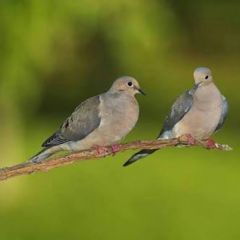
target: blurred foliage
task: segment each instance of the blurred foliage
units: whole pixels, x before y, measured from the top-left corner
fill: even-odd
[[[239,86],[240,34],[239,1],[207,0],[198,1],[156,0],[117,0],[113,1],[99,0],[58,0],[0,0],[0,96],[1,166],[22,161],[38,151],[41,141],[55,130],[69,113],[84,99],[107,90],[114,79],[122,75],[130,75],[138,79],[144,90],[148,93],[147,97],[138,97],[141,107],[141,117],[135,129],[126,140],[152,138],[157,135],[165,115],[175,97],[193,84],[192,72],[196,66],[207,66],[212,69],[216,83],[229,100],[230,108],[230,116],[224,129],[217,135],[217,139],[233,145],[236,149],[233,153],[210,152],[199,149],[170,149],[157,153],[149,159],[127,169],[121,169],[121,162],[128,157],[130,153],[100,161],[89,162],[61,169],[42,175],[19,178],[0,184],[0,218],[2,239],[107,239],[233,239],[239,239],[240,231],[238,226],[240,193],[238,187],[240,182],[238,157],[239,119]]]

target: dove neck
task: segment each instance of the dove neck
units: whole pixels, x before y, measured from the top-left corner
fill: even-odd
[[[198,87],[194,95],[194,101],[206,105],[207,108],[211,108],[209,107],[211,106],[215,107],[218,106],[221,99],[221,94],[219,90],[213,82],[207,84],[205,84]]]

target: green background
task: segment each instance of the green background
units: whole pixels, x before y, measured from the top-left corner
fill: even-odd
[[[123,75],[129,75],[135,77],[147,93],[146,97],[138,96],[141,109],[141,116],[135,128],[124,141],[155,138],[159,132],[164,118],[175,98],[182,92],[193,85],[192,71],[199,66],[211,67],[216,84],[228,99],[230,107],[229,117],[223,129],[214,136],[217,141],[229,144],[235,149],[231,152],[209,151],[199,148],[184,149],[174,148],[165,149],[127,168],[122,168],[122,163],[134,152],[129,152],[97,161],[88,161],[44,173],[15,178],[0,184],[0,240],[57,239],[150,239],[205,240],[240,239],[240,218],[239,105],[240,99],[239,88],[240,32],[239,1],[208,0],[198,1],[116,0],[112,1],[100,0],[51,1],[47,0],[0,0],[0,148],[0,165],[5,166],[18,163],[27,159],[39,150],[42,141],[55,131],[62,122],[80,102],[89,97],[107,90],[116,78]]]

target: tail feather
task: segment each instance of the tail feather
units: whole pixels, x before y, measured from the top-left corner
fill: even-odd
[[[153,150],[148,149],[144,149],[136,153],[126,162],[125,162],[123,166],[124,166],[124,167],[129,165],[149,155],[155,152],[156,151],[158,150],[156,149],[151,149]]]
[[[30,159],[27,161],[35,163],[39,163],[46,159],[54,153],[57,151],[52,148],[45,148],[35,155]]]

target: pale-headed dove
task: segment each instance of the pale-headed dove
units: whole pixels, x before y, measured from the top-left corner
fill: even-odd
[[[94,147],[111,145],[117,143],[133,129],[138,119],[139,113],[139,106],[137,101],[135,98],[135,94],[140,93],[145,94],[140,88],[139,83],[134,78],[127,76],[116,79],[111,88],[106,92],[97,96],[92,97],[81,103],[70,116],[67,118],[58,131],[57,131],[42,144],[43,150],[31,159],[32,162],[40,162],[50,156],[54,153],[62,150],[73,151],[78,151]]]
[[[191,89],[180,95],[172,106],[170,112],[167,116],[164,122],[163,127],[157,139],[166,139],[179,137],[185,135],[200,140],[204,140],[209,139],[209,148],[214,142],[208,138],[223,126],[228,112],[228,104],[225,97],[220,92],[214,83],[210,69],[203,67],[199,67],[194,72],[195,85]],[[129,165],[142,158],[156,151],[157,150],[141,150],[132,156],[124,165],[125,166]]]

